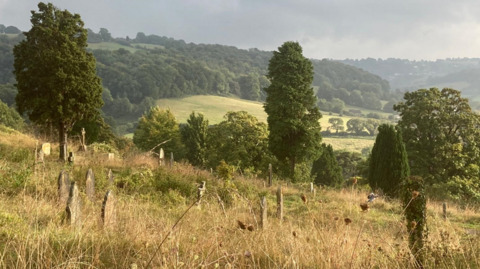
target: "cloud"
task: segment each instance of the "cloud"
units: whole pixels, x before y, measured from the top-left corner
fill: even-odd
[[[479,19],[480,1],[468,0],[449,1],[445,0],[306,0],[164,0],[146,0],[142,1],[118,0],[91,0],[77,1],[57,0],[55,6],[80,14],[88,27],[96,31],[101,27],[107,28],[115,36],[135,36],[137,32],[161,35],[196,43],[212,43],[238,46],[242,48],[250,48],[255,47],[266,50],[273,50],[288,40],[299,41],[304,48],[305,55],[312,58],[362,58],[366,57],[385,58],[433,59],[451,57],[480,57],[480,24]],[[10,0],[0,0],[0,23],[17,26],[24,30],[29,28],[30,10],[36,9],[37,1],[29,0],[18,1]]]

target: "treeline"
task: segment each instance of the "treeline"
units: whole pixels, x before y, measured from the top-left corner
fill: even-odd
[[[381,59],[368,58],[364,59],[347,59],[339,61],[339,62],[351,65],[365,70],[371,73],[381,76],[389,81],[393,89],[402,89],[415,90],[426,85],[427,80],[431,77],[436,77],[458,72],[464,70],[474,68],[478,68],[480,62],[480,58],[455,58],[439,59],[435,61],[429,61],[421,60],[419,61],[395,58]]]
[[[266,95],[262,88],[268,87],[269,82],[265,75],[272,53],[255,49],[244,50],[232,46],[195,44],[160,36],[138,33],[135,38],[114,38],[104,27],[98,33],[88,30],[88,39],[90,43],[113,42],[136,49],[133,53],[126,49],[110,50],[97,49],[92,51],[97,61],[97,71],[102,80],[104,91],[103,98],[106,104],[102,109],[109,124],[118,124],[118,134],[132,129],[131,123],[136,121],[147,109],[155,105],[155,100],[161,98],[173,98],[191,95],[208,95],[237,96],[244,99],[259,101],[263,101]],[[372,108],[376,107],[369,104],[369,92],[373,92],[378,100],[389,98],[389,83],[377,76],[351,66],[332,61],[322,60],[313,60],[315,75],[313,85],[321,89],[332,87],[333,97],[341,100],[347,104],[362,104],[361,107]],[[0,96],[5,103],[11,104],[15,93],[11,85],[15,83],[12,72],[13,68],[12,47],[23,38],[21,34],[14,38],[4,35],[0,35],[0,85]],[[324,99],[330,102],[331,98],[320,95]],[[344,96],[344,88],[348,93],[348,99]],[[353,92],[360,91],[360,95]]]

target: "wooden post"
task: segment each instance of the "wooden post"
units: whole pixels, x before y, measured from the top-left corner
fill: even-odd
[[[443,218],[446,219],[447,217],[447,205],[444,201],[443,206]]]
[[[269,177],[268,186],[271,187],[272,185],[272,166],[270,162],[269,167]]]
[[[261,209],[261,226],[264,230],[267,226],[267,201],[265,196],[264,195],[261,199],[260,205]]]
[[[283,197],[282,188],[280,185],[277,190],[277,217],[281,222],[283,219]]]

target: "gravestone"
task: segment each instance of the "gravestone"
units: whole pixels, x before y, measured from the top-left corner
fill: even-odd
[[[283,219],[283,195],[282,188],[283,187],[279,186],[276,193],[277,197],[277,217],[281,222]]]
[[[110,187],[112,187],[114,184],[114,176],[111,169],[109,169],[108,173],[107,177],[108,175],[108,182]]]
[[[171,152],[170,161],[170,168],[172,168],[174,163],[174,159],[173,152]]]
[[[92,169],[89,169],[86,174],[86,194],[88,198],[91,202],[94,202],[95,198],[95,179],[94,174]]]
[[[64,207],[68,201],[70,184],[69,175],[67,171],[63,170],[60,173],[57,182],[58,186],[59,206]]]
[[[206,191],[206,182],[204,181],[203,180],[201,184],[199,184],[197,192],[197,205],[200,205],[201,198],[202,198]]]
[[[160,148],[159,153],[159,166],[162,166],[166,163],[164,162],[165,158],[163,148]]]
[[[104,227],[107,228],[111,228],[115,226],[116,222],[116,221],[115,199],[112,190],[108,190],[105,195],[104,200],[102,206],[102,211],[101,215]]]
[[[313,193],[314,191],[314,187],[313,183],[310,183],[310,192]]]
[[[50,143],[43,143],[42,146],[41,150],[45,156],[49,156],[51,152],[51,147]]]
[[[40,150],[37,155],[37,162],[40,163],[44,163],[44,157],[45,155],[43,151],[41,150]]]
[[[81,202],[80,200],[78,188],[76,182],[72,181],[70,187],[69,195],[66,210],[66,216],[67,224],[74,226],[82,224],[81,223]]]
[[[266,228],[267,226],[267,201],[265,196],[263,196],[260,203],[261,211],[261,226],[262,228]]]
[[[73,164],[75,160],[75,157],[73,152],[69,152],[69,155],[68,160],[69,164]]]
[[[107,160],[109,161],[113,161],[114,159],[114,153],[107,153]]]

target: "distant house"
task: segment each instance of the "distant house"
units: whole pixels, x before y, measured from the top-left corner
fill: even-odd
[[[348,111],[356,116],[361,116],[362,114],[361,110],[355,109],[351,109]]]

